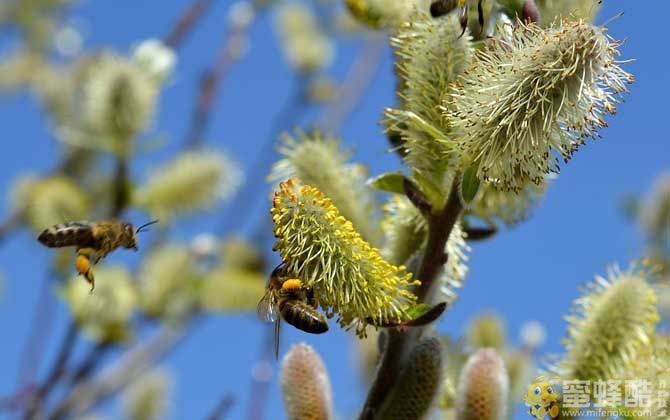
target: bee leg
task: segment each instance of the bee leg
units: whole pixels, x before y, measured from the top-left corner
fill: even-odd
[[[314,294],[314,293],[313,289],[306,289],[306,291],[305,291],[307,303],[315,309],[318,309],[318,302]]]
[[[92,293],[95,287],[95,280],[92,268],[91,267],[91,262],[90,257],[92,249],[82,249],[77,251],[77,254],[75,262],[75,266],[79,274],[85,277],[86,280],[91,284],[91,288],[90,292]]]

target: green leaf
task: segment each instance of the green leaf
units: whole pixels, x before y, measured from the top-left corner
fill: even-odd
[[[408,313],[412,315],[411,319],[401,324],[401,326],[408,327],[415,327],[428,325],[438,319],[447,308],[447,302],[441,302],[432,306],[424,303],[418,304],[410,309]]]
[[[480,182],[479,178],[477,177],[477,173],[478,167],[476,165],[468,167],[464,172],[461,183],[461,192],[463,200],[467,204],[471,202],[475,197],[479,188]]]
[[[423,315],[433,308],[433,306],[425,303],[420,303],[416,305],[407,310],[407,313],[409,317],[409,319],[414,319],[419,317]]]
[[[368,184],[377,189],[382,191],[401,194],[404,194],[404,184],[405,176],[400,172],[387,172],[376,177],[372,178],[367,181]]]

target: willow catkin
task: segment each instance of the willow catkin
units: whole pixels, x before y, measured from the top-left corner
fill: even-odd
[[[456,398],[456,420],[504,420],[507,416],[507,406],[509,387],[509,380],[504,361],[494,349],[487,348],[479,350],[468,359],[461,373]]]
[[[384,405],[376,418],[394,420],[418,420],[424,418],[429,411],[441,386],[442,378],[442,348],[439,340],[435,338],[422,339],[411,352],[405,365]]]
[[[404,266],[396,266],[385,260],[378,249],[366,242],[354,228],[351,222],[342,216],[332,201],[316,188],[289,180],[281,183],[275,194],[271,211],[275,228],[274,232],[277,240],[273,248],[278,251],[284,263],[287,272],[298,277],[308,287],[312,289],[320,305],[330,314],[337,314],[339,323],[344,327],[356,328],[357,334],[363,336],[367,324],[380,325],[401,321],[408,318],[407,310],[416,302],[416,296],[410,292],[410,286],[418,284]]]
[[[280,376],[280,383],[283,401],[287,416],[291,420],[328,420],[332,418],[332,393],[329,378],[324,364],[317,352],[310,346],[304,343],[300,343],[292,346],[282,361]]]

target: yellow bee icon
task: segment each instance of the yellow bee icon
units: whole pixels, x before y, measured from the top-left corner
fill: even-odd
[[[537,382],[530,386],[526,395],[523,399],[525,403],[529,408],[529,414],[539,420],[544,419],[548,414],[551,419],[557,418],[559,413],[558,394],[549,382]]]

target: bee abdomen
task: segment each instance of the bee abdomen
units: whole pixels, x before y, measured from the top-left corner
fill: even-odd
[[[70,222],[72,223],[58,224],[53,226],[43,231],[38,237],[38,241],[48,247],[85,246],[89,246],[91,241],[91,225],[83,222]]]
[[[281,317],[289,324],[303,331],[314,334],[320,334],[328,331],[328,325],[324,316],[315,309],[301,301],[284,299],[280,302],[279,306]]]

